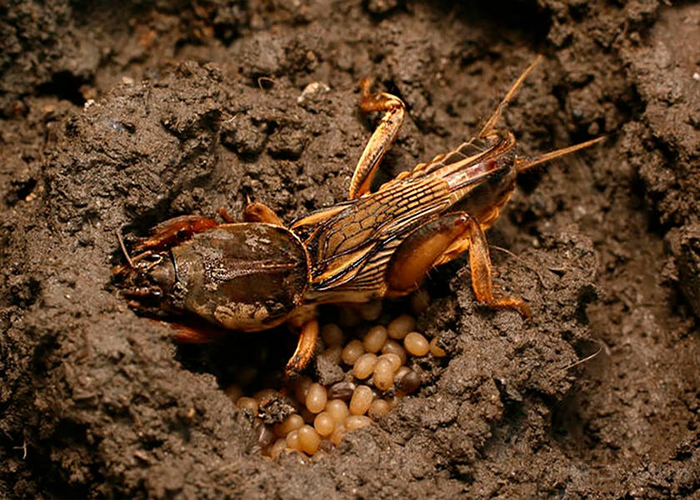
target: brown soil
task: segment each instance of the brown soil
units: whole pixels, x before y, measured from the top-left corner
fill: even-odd
[[[228,1],[99,3],[15,1],[0,7],[0,195],[1,201],[0,346],[0,497],[224,498],[472,497],[659,498],[697,495],[700,488],[700,403],[698,321],[700,307],[700,4],[651,0],[478,2],[271,0],[259,2]],[[406,102],[410,114],[380,173],[383,179],[449,150],[474,133],[513,81],[539,52],[547,57],[507,111],[502,123],[517,135],[521,154],[542,152],[605,134],[607,142],[521,178],[520,190],[488,237],[517,256],[493,250],[500,289],[526,298],[536,316],[527,324],[515,312],[489,310],[475,305],[465,258],[433,274],[427,285],[438,298],[419,321],[426,334],[440,336],[450,355],[443,362],[424,362],[427,383],[378,424],[354,433],[327,456],[305,465],[293,454],[274,462],[262,459],[249,418],[226,397],[221,388],[240,362],[272,342],[282,347],[268,370],[279,374],[295,339],[283,330],[253,338],[233,336],[214,348],[180,348],[173,343],[168,329],[133,313],[110,284],[110,269],[120,258],[115,230],[132,236],[178,214],[214,214],[221,205],[239,214],[247,194],[274,207],[286,220],[344,199],[354,165],[373,125],[357,112],[357,80],[368,75]],[[318,91],[301,94],[314,81]]]

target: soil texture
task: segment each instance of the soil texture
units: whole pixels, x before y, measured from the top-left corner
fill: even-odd
[[[441,2],[405,0],[208,0],[130,3],[11,0],[0,6],[0,339],[0,497],[11,498],[663,498],[697,495],[700,488],[700,403],[698,318],[700,306],[700,3],[649,0]],[[260,377],[278,380],[296,339],[284,329],[259,335],[232,335],[215,346],[177,346],[169,328],[135,314],[111,283],[111,268],[122,261],[116,232],[132,240],[163,220],[186,213],[214,216],[220,207],[239,215],[249,197],[270,205],[286,221],[345,199],[353,169],[378,118],[358,112],[358,80],[373,76],[376,88],[402,97],[409,112],[397,140],[384,160],[377,184],[453,148],[476,133],[508,89],[539,53],[545,60],[520,89],[500,124],[516,134],[518,154],[531,156],[603,135],[607,141],[521,177],[518,191],[488,235],[492,251],[499,291],[525,298],[535,315],[528,323],[513,311],[493,311],[475,303],[467,256],[431,273],[426,285],[435,299],[418,320],[422,331],[445,346],[447,358],[423,362],[424,385],[376,424],[351,434],[335,449],[312,460],[294,454],[272,461],[262,458],[251,419],[224,394],[227,377],[255,353],[276,346]]]

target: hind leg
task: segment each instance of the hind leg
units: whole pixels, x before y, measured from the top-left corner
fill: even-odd
[[[409,293],[417,288],[430,269],[455,258],[468,249],[469,253],[473,289],[478,302],[493,308],[517,309],[523,317],[529,319],[532,315],[526,303],[521,298],[504,296],[499,297],[494,294],[492,279],[492,267],[486,238],[478,222],[468,214],[461,212],[446,215],[416,230],[399,246],[391,260],[387,274],[388,296],[400,296]]]

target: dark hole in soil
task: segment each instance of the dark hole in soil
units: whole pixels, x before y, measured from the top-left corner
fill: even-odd
[[[543,170],[539,170],[535,170],[518,175],[517,180],[518,188],[526,195],[530,194],[535,191],[541,180]]]
[[[19,200],[24,200],[32,193],[35,188],[37,184],[37,180],[33,178],[30,178],[25,181],[19,182],[14,185],[15,189],[9,192],[6,197],[6,201],[8,205],[12,205],[16,204]]]
[[[505,27],[509,29],[524,31],[530,37],[536,40],[541,40],[545,38],[550,28],[550,18],[545,16],[535,0],[497,0],[488,2],[478,1],[463,2],[451,0],[434,1],[434,6],[449,12],[454,12],[460,17],[468,20],[481,19],[487,22],[493,23],[501,29]]]
[[[54,74],[51,81],[43,84],[38,87],[37,92],[44,95],[54,95],[60,99],[65,99],[78,106],[83,106],[86,101],[80,91],[80,87],[86,83],[83,79],[67,71],[62,71]]]
[[[283,380],[284,367],[295,350],[297,336],[286,327],[259,332],[248,333],[232,332],[223,339],[215,343],[199,345],[183,344],[178,345],[178,359],[186,369],[200,373],[210,373],[216,377],[222,390],[234,383],[242,388],[246,396],[265,388],[280,388]]]

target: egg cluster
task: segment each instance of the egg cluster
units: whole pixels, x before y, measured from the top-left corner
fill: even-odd
[[[392,318],[383,312],[381,302],[341,309],[337,322],[323,324],[320,330],[323,349],[316,356],[326,364],[340,367],[344,373],[341,380],[325,386],[304,375],[297,378],[281,391],[262,389],[251,397],[243,396],[240,387],[232,386],[225,390],[239,407],[249,410],[254,415],[259,444],[265,456],[275,459],[282,453],[302,452],[312,457],[320,450],[326,451],[339,444],[347,433],[371,424],[395,407],[402,397],[417,390],[421,384],[421,373],[413,368],[412,359],[426,356],[445,357],[445,351],[437,345],[437,337],[429,341],[416,330],[415,317],[428,307],[430,300],[428,293],[421,290],[410,297],[411,314],[401,314]],[[263,406],[275,398],[287,400],[293,410],[281,421],[274,423],[266,422],[258,416]]]

